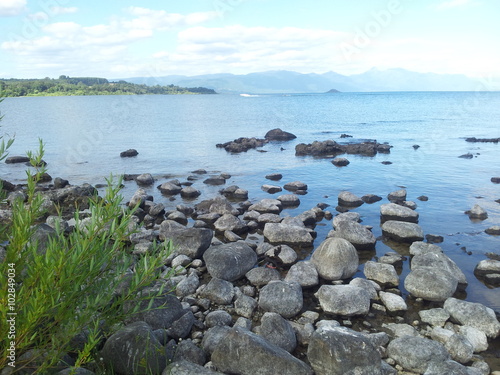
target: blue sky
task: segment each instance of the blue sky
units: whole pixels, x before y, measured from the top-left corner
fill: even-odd
[[[321,73],[332,71],[347,75],[361,73],[375,67],[380,69],[401,68],[420,72],[453,73],[484,79],[500,79],[500,21],[500,0],[313,0],[309,2],[302,0],[99,0],[0,0],[0,78],[31,78],[56,77],[60,75],[123,78],[137,76],[162,76],[172,74],[193,75],[213,73],[228,73],[241,74],[270,70],[292,70],[304,73]]]

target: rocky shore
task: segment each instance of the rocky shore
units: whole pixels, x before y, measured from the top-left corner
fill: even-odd
[[[190,182],[205,173],[201,169],[188,181],[171,180],[158,186],[163,195],[189,197],[189,204],[178,204],[175,210],[168,210],[141,187],[154,184],[154,178],[148,174],[133,176],[139,187],[129,199],[129,206],[140,205],[136,213],[137,230],[129,236],[130,256],[139,257],[150,250],[152,243],[171,240],[175,248],[162,270],[158,270],[157,286],[165,284],[173,291],[155,299],[154,306],[166,306],[136,315],[103,343],[100,355],[104,364],[119,374],[344,374],[427,374],[452,374],[487,375],[492,371],[482,355],[500,334],[500,323],[494,311],[481,304],[464,301],[460,297],[467,286],[467,277],[438,245],[426,242],[415,203],[407,198],[406,189],[388,192],[386,196],[368,195],[361,197],[345,190],[337,196],[338,206],[330,210],[323,204],[306,208],[297,216],[288,216],[284,208],[300,206],[300,195],[308,191],[307,183],[300,181],[281,183],[277,174],[267,176],[274,184],[262,188],[277,197],[250,201],[245,187],[231,186],[221,189],[219,195],[201,201]],[[49,231],[56,221],[57,207],[63,207],[63,225],[71,229],[71,218],[76,206],[81,210],[97,190],[91,185],[73,186],[64,184],[40,186],[48,216],[39,229]],[[380,224],[384,238],[409,246],[411,272],[405,277],[401,277],[401,265],[405,259],[399,253],[389,252],[375,260],[363,260],[363,254],[371,251],[382,238],[376,238],[370,229]],[[500,260],[490,259],[477,264],[475,274],[500,285]],[[380,211],[380,222],[362,223],[356,208],[364,204],[377,204]],[[316,228],[320,223],[333,226],[327,238],[317,244]],[[7,203],[24,194],[22,186],[5,185],[10,189]],[[467,212],[470,218],[484,217],[484,210],[478,205]],[[0,210],[0,220],[7,225],[10,211],[8,203]],[[93,374],[96,368],[78,369],[77,374]],[[176,269],[176,275],[168,280],[163,278],[169,269]],[[223,185],[229,175],[222,174],[218,179]],[[362,278],[355,275],[364,262]],[[378,143],[370,146],[380,153]]]

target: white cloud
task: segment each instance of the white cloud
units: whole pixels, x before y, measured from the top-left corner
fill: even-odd
[[[217,12],[198,12],[185,15],[174,13],[169,13],[163,10],[156,10],[139,7],[130,7],[125,10],[130,14],[136,17],[136,18],[124,23],[128,27],[147,29],[166,30],[179,27],[193,26],[208,21],[217,17]]]
[[[27,1],[25,0],[1,0],[0,3],[0,17],[3,16],[14,16],[20,14],[26,10]]]
[[[50,8],[51,13],[55,15],[64,14],[68,14],[75,13],[79,10],[78,9],[77,7],[68,7],[54,6]]]
[[[450,1],[445,1],[441,3],[436,5],[436,9],[441,10],[445,10],[464,6],[472,3],[472,0],[448,0]]]

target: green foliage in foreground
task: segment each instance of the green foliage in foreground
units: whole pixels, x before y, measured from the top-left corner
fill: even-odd
[[[157,85],[153,86],[149,86],[142,84],[135,84],[124,81],[114,82],[109,82],[106,78],[83,77],[77,77],[73,78],[65,76],[61,76],[57,79],[52,79],[48,78],[40,79],[0,79],[0,94],[6,97],[37,96],[71,96],[94,95],[136,95],[159,94],[163,95],[182,94],[216,94],[214,90],[201,87],[193,88],[185,88],[173,85],[163,86]]]
[[[61,353],[73,353],[78,367],[97,359],[97,350],[103,338],[115,332],[126,318],[138,312],[142,299],[150,300],[149,309],[155,297],[165,292],[161,286],[156,294],[138,298],[141,290],[158,282],[158,274],[171,250],[171,243],[163,243],[146,255],[136,258],[127,251],[127,239],[135,225],[132,220],[133,210],[124,209],[119,191],[121,182],[108,181],[110,185],[103,198],[95,196],[90,205],[91,216],[83,221],[75,213],[75,230],[68,234],[57,226],[55,235],[49,237],[49,242],[43,243],[35,239],[36,225],[43,216],[43,198],[36,191],[36,184],[44,169],[35,167],[40,164],[43,154],[43,145],[40,140],[40,150],[35,154],[29,154],[37,173],[28,172],[27,203],[20,200],[15,201],[12,208],[12,223],[5,232],[8,240],[6,259],[0,260],[0,315],[2,319],[0,323],[0,370],[11,362],[9,348],[15,348],[16,373],[23,368],[36,367],[35,373],[44,374],[59,361]],[[37,349],[30,363],[21,363],[18,358],[31,349]],[[85,337],[84,343],[76,347],[71,340],[78,335]],[[131,302],[135,308],[124,313],[124,305]],[[6,318],[15,317],[14,330]],[[166,280],[162,279],[160,284],[165,285]]]

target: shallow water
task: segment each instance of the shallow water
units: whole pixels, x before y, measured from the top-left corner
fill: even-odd
[[[466,143],[465,137],[499,138],[500,93],[424,93],[343,93],[331,95],[265,95],[254,97],[243,97],[231,95],[193,96],[108,96],[8,98],[0,106],[3,117],[1,132],[17,136],[10,155],[17,155],[36,149],[39,136],[44,140],[49,173],[69,180],[72,184],[103,183],[110,174],[152,173],[158,180],[155,186],[171,178],[186,179],[194,169],[204,168],[214,174],[225,172],[232,175],[225,186],[235,184],[248,190],[252,201],[272,196],[259,189],[263,183],[282,185],[299,179],[309,185],[308,194],[300,197],[302,203],[299,208],[284,211],[282,215],[295,215],[322,202],[330,204],[329,210],[335,213],[338,192],[348,190],[360,196],[370,193],[384,197],[403,186],[408,190],[408,199],[417,202],[421,225],[425,233],[444,236],[443,249],[464,271],[469,282],[466,292],[466,300],[482,303],[500,312],[500,289],[490,289],[474,277],[473,268],[489,252],[500,254],[500,238],[485,234],[483,229],[500,224],[500,186],[491,182],[491,177],[500,176],[499,145],[490,143]],[[370,139],[390,143],[393,147],[390,154],[379,154],[374,157],[345,155],[351,162],[347,167],[337,168],[327,159],[295,156],[295,144],[326,140],[355,141]],[[267,152],[249,151],[235,156],[214,145],[241,137],[263,137],[268,130],[277,127],[293,133],[299,138],[291,142],[266,144],[262,149]],[[376,236],[381,236],[379,210],[385,199],[372,205],[365,204],[354,210],[362,214],[363,224],[371,225]],[[0,177],[19,184],[25,178],[24,165],[8,165],[1,163]],[[463,213],[477,203],[487,210],[489,217],[485,221],[473,222]],[[407,252],[407,248],[377,241],[376,251],[366,257],[380,256],[389,251]],[[151,187],[155,200],[173,208],[179,203],[194,204],[179,197],[172,201]],[[203,192],[201,198],[214,196],[220,188],[203,185],[201,178],[192,185]],[[317,226],[318,237],[313,245],[318,246],[331,228],[331,222],[323,221]],[[140,154],[134,158],[120,158],[119,153],[129,148],[136,148]],[[127,200],[138,187],[134,182],[126,182],[123,194]],[[265,179],[265,175],[273,172],[283,173],[283,179],[276,183]],[[472,160],[457,157],[468,152],[476,154]],[[403,267],[401,280],[410,271],[407,261]],[[421,194],[430,197],[426,203],[416,200]],[[348,139],[338,138],[344,133],[354,136]],[[389,166],[381,161],[392,161]]]

